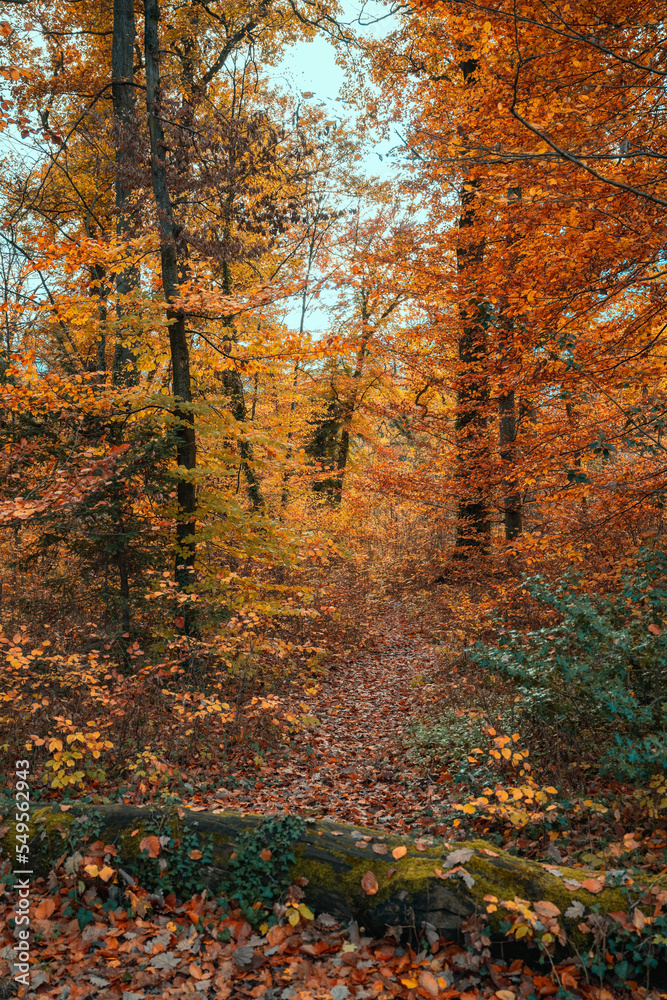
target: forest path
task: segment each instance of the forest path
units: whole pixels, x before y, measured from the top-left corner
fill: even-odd
[[[321,725],[302,731],[288,759],[268,758],[259,771],[255,787],[217,793],[216,798],[223,806],[262,812],[290,811],[400,832],[429,827],[433,807],[443,797],[440,787],[419,769],[408,753],[406,738],[409,726],[423,718],[436,693],[432,677],[438,665],[432,650],[399,602],[384,608],[382,616],[367,624],[364,648],[338,661],[321,682],[316,694],[309,699],[309,709]]]

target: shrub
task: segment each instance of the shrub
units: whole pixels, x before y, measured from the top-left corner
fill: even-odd
[[[575,747],[581,744],[581,735],[587,732],[604,752],[599,756],[599,768],[627,780],[640,780],[667,767],[667,636],[661,629],[667,617],[667,557],[662,550],[640,549],[633,570],[622,574],[619,588],[614,593],[596,594],[585,591],[577,574],[570,574],[554,585],[539,575],[523,580],[524,587],[539,605],[552,611],[552,623],[524,633],[513,630],[502,631],[496,646],[477,645],[472,658],[485,670],[512,680],[521,698],[521,712],[528,720],[555,728]]]

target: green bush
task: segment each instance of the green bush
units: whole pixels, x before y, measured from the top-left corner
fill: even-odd
[[[579,577],[571,573],[555,585],[540,576],[524,579],[524,586],[538,604],[555,612],[552,624],[524,633],[513,630],[501,631],[497,646],[477,646],[472,657],[486,671],[511,680],[522,697],[521,710],[528,720],[556,728],[575,747],[581,743],[581,734],[587,732],[604,752],[599,757],[600,769],[626,780],[640,780],[667,768],[667,634],[661,631],[667,619],[667,557],[662,550],[640,549],[633,569],[623,574],[620,587],[614,593],[594,594],[584,591]]]
[[[482,713],[477,715],[458,711],[448,706],[439,709],[437,722],[419,722],[410,729],[410,738],[415,756],[428,767],[446,767],[455,783],[463,783],[474,789],[495,781],[495,776],[488,766],[470,763],[469,757],[473,749],[487,746],[488,738],[483,731],[488,721]],[[493,722],[504,731],[503,723],[500,717]]]

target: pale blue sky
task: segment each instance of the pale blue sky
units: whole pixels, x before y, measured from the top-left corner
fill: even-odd
[[[272,77],[280,81],[295,95],[312,92],[313,96],[307,100],[325,105],[331,118],[354,119],[354,109],[341,100],[341,91],[345,83],[345,71],[337,64],[335,49],[325,37],[319,35],[311,42],[297,44],[290,49],[280,65],[271,73]],[[344,15],[342,20],[356,32],[377,37],[390,30],[395,19],[386,17],[387,6],[377,0],[369,0],[363,12],[361,5],[350,0],[343,0]],[[359,168],[368,175],[388,179],[395,175],[395,165],[387,154],[399,141],[397,135],[385,140],[379,140],[367,152]],[[329,297],[325,293],[319,301],[311,305],[308,312],[306,328],[314,332],[326,328],[326,305]],[[285,322],[294,327],[298,326],[300,315],[300,304],[296,303],[286,311]],[[379,15],[384,19],[373,24],[367,23]]]

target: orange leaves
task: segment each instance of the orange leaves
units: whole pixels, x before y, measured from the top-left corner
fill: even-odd
[[[379,890],[379,885],[375,874],[369,870],[363,876],[361,882],[361,887],[367,895],[375,895]]]
[[[581,887],[594,894],[600,893],[604,887],[604,881],[596,878],[587,878],[581,883]]]
[[[150,858],[156,858],[159,856],[161,848],[160,842],[158,836],[151,835],[143,838],[140,843],[140,850],[147,852]]]
[[[407,849],[404,845],[400,845],[392,850],[392,855],[395,860],[398,860],[403,857],[407,854]]]
[[[55,912],[55,904],[53,899],[47,897],[40,902],[33,912],[36,919],[47,919]]]

